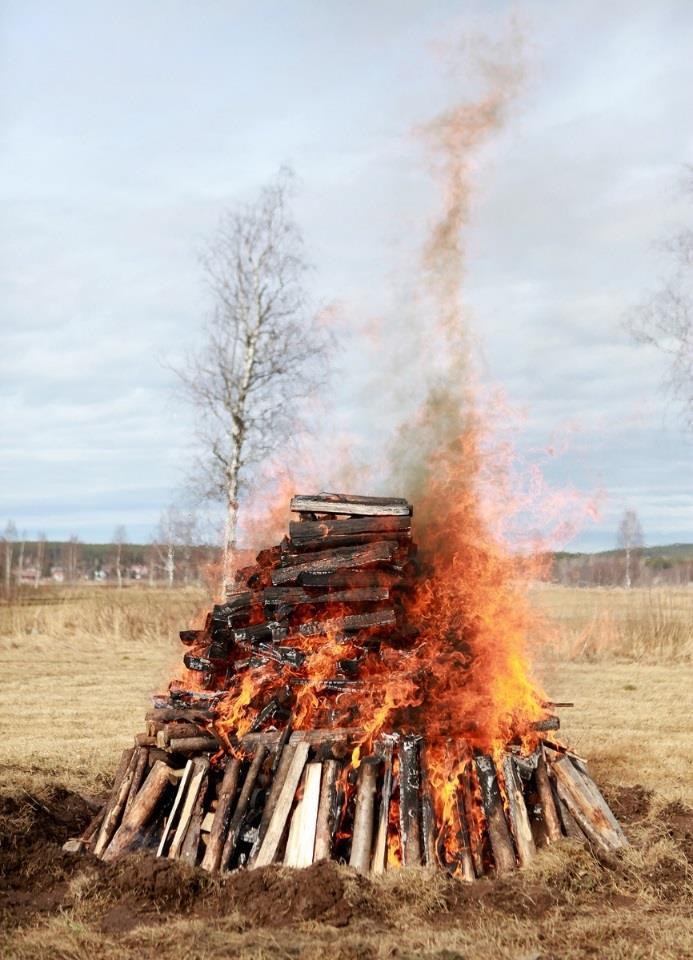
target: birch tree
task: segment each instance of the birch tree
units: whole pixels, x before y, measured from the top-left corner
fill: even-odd
[[[127,531],[124,525],[120,524],[114,529],[113,540],[115,547],[115,569],[118,589],[122,589],[122,557],[123,547],[127,542]]]
[[[625,570],[624,585],[628,590],[632,585],[632,558],[634,553],[643,546],[644,542],[642,528],[637,513],[633,510],[626,510],[619,525],[617,537],[617,546],[625,552]]]
[[[205,325],[200,347],[177,372],[198,414],[197,428],[203,450],[197,476],[205,496],[224,502],[223,575],[225,588],[229,581],[237,542],[240,494],[252,470],[286,441],[297,425],[299,401],[309,395],[322,378],[326,358],[327,336],[308,307],[304,286],[306,270],[301,234],[289,211],[291,173],[283,169],[274,181],[264,187],[254,202],[226,211],[201,260],[213,303],[213,310]]]

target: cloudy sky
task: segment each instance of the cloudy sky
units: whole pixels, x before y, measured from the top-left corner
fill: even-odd
[[[294,206],[314,269],[309,283],[316,302],[337,303],[349,326],[335,395],[337,427],[353,440],[378,437],[377,410],[397,402],[395,386],[381,378],[372,352],[352,377],[360,323],[396,310],[423,235],[436,214],[436,194],[416,130],[451,103],[477,95],[471,65],[484,36],[502,44],[519,31],[524,39],[525,80],[503,127],[474,158],[472,220],[468,228],[465,288],[482,381],[500,386],[519,415],[517,446],[542,460],[549,482],[600,495],[601,515],[571,543],[587,549],[611,546],[624,508],[637,509],[649,544],[693,540],[693,438],[685,434],[675,405],[660,388],[664,369],[657,353],[631,343],[621,327],[626,311],[654,289],[669,267],[658,241],[693,217],[681,187],[685,165],[693,161],[693,7],[687,0],[538,2],[404,0],[255,2],[45,2],[4,0],[0,12],[2,239],[2,321],[0,331],[0,517],[55,538],[109,539],[116,524],[126,523],[131,539],[147,539],[161,511],[176,496],[192,452],[192,422],[165,364],[189,351],[208,307],[196,254],[224,207],[249,197],[285,162],[294,166],[301,184]]]

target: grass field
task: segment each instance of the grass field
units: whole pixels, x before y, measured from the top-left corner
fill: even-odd
[[[373,884],[332,865],[311,868],[302,887],[282,870],[255,871],[254,887],[239,875],[221,883],[167,863],[155,880],[135,865],[108,867],[63,856],[57,843],[79,817],[79,796],[103,795],[121,750],[139,728],[151,689],[162,688],[181,657],[177,634],[207,603],[201,591],[92,588],[0,607],[0,649],[4,676],[0,716],[3,810],[1,848],[10,866],[0,878],[4,933],[0,934],[0,956],[25,960],[30,958],[159,957],[356,957],[515,958],[693,958],[693,812],[688,805],[693,786],[693,666],[693,590],[579,590],[542,586],[535,590],[536,603],[555,617],[552,644],[537,664],[537,673],[552,698],[575,700],[575,708],[563,711],[563,730],[577,752],[590,758],[590,768],[622,819],[634,844],[618,861],[607,864],[567,842],[541,855],[530,871],[498,883],[483,881],[470,887],[416,870]]]

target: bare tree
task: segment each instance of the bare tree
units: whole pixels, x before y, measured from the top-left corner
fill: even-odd
[[[116,548],[115,555],[115,566],[118,589],[122,589],[122,551],[123,547],[127,542],[127,531],[125,525],[121,524],[116,526],[113,536],[113,542]]]
[[[667,379],[669,387],[682,404],[685,419],[689,427],[693,428],[693,228],[684,227],[669,238],[664,245],[672,258],[672,270],[662,285],[628,317],[627,326],[633,336],[638,342],[655,346],[665,355],[668,366]],[[687,193],[693,195],[693,167],[686,185]]]
[[[11,592],[12,569],[13,559],[14,543],[17,537],[17,530],[13,521],[8,521],[4,530],[2,540],[4,551],[3,549],[5,593],[8,598]]]
[[[35,574],[35,586],[37,589],[40,585],[45,561],[46,549],[46,536],[45,532],[39,531],[37,535]]]
[[[63,552],[65,573],[65,579],[71,583],[77,579],[81,554],[81,544],[78,536],[73,534],[63,548]]]
[[[161,515],[158,525],[152,539],[153,546],[160,565],[163,569],[169,587],[173,588],[176,572],[176,556],[181,552],[185,555],[189,547],[195,543],[197,530],[197,519],[194,512],[184,512],[173,506],[169,506]]]
[[[636,511],[628,509],[624,513],[618,529],[617,538],[617,547],[625,551],[625,569],[624,586],[629,590],[632,584],[632,555],[644,545],[643,532]]]
[[[23,578],[25,550],[27,535],[27,531],[23,530],[20,537],[18,558],[16,568],[16,582],[17,590],[21,589],[22,578]]]
[[[252,467],[270,455],[296,427],[299,400],[309,395],[323,377],[327,353],[327,334],[308,309],[303,283],[306,268],[301,234],[288,209],[291,173],[283,169],[274,181],[263,188],[255,202],[224,212],[216,234],[201,259],[215,307],[206,324],[202,346],[177,373],[198,414],[198,429],[203,445],[202,473],[205,496],[225,502],[225,520],[223,573],[225,586],[230,577],[238,530],[239,495]]]

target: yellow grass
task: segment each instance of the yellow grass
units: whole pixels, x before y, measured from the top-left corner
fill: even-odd
[[[586,851],[567,843],[541,856],[530,873],[486,894],[457,906],[450,906],[447,881],[417,872],[387,879],[367,894],[388,905],[387,921],[373,921],[366,905],[360,918],[339,930],[321,921],[308,921],[274,929],[252,926],[234,909],[216,917],[172,915],[167,925],[142,926],[122,934],[102,932],[99,919],[112,901],[88,871],[71,879],[65,908],[0,937],[0,955],[19,960],[117,958],[295,957],[378,958],[542,958],[693,958],[690,900],[685,900],[688,866],[660,823],[653,818],[633,833],[634,844],[616,873],[600,867]],[[3,670],[0,736],[4,792],[24,787],[37,794],[56,782],[87,794],[102,792],[123,749],[140,729],[150,691],[162,687],[181,655],[176,633],[207,603],[201,591],[126,589],[122,591],[99,587],[64,595],[56,602],[0,607],[0,654]],[[556,644],[537,669],[551,697],[576,701],[574,709],[562,711],[564,733],[578,752],[589,758],[594,777],[603,785],[642,785],[655,791],[655,813],[668,801],[693,797],[693,736],[690,729],[693,671],[690,663],[693,621],[690,591],[573,590],[543,586],[535,591],[538,604],[557,615]],[[678,882],[675,904],[658,878],[678,863],[685,879]],[[366,897],[362,884],[349,880],[348,897]],[[559,899],[537,914],[545,890]]]

